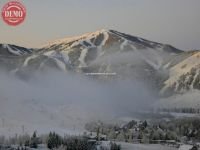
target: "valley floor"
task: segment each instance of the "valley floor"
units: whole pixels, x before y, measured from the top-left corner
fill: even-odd
[[[121,150],[180,150],[177,148],[172,147],[156,144],[134,144],[119,142],[118,144],[122,145],[121,146]],[[31,150],[50,150],[44,145],[40,145],[37,149],[31,148],[30,149],[28,148],[26,149]],[[190,150],[186,148],[188,148],[186,145],[185,149],[180,149],[181,150]],[[17,146],[12,146],[12,148],[17,149]],[[4,148],[1,150],[6,150],[10,148],[8,148]],[[62,148],[59,148],[59,150],[62,150]],[[100,149],[96,148],[98,149],[96,150],[102,150]]]

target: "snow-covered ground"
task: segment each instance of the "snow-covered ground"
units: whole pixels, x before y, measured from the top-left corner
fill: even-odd
[[[190,145],[182,145],[180,148],[180,149],[172,147],[156,144],[134,144],[119,142],[121,143],[117,143],[121,145],[121,150],[189,150],[193,147]],[[37,149],[31,149],[34,150],[47,150],[49,149],[45,146],[47,145],[39,145]],[[103,142],[101,146],[107,150],[111,149],[109,147],[109,146],[108,142]],[[100,146],[97,146],[97,150],[103,150],[98,147]],[[17,146],[12,146],[15,148],[17,148]],[[62,148],[59,149],[62,150]]]
[[[178,150],[176,148],[170,147],[159,145],[151,145],[137,144],[139,145],[133,144],[122,144],[122,150]]]
[[[194,146],[190,145],[181,145],[179,149],[180,150],[189,150]]]
[[[177,148],[167,146],[156,144],[137,144],[123,143],[119,143],[121,146],[122,150],[177,150]]]
[[[119,142],[113,142],[121,146],[121,150],[177,150],[179,149],[171,146],[156,144],[135,144],[131,143]],[[109,149],[110,147],[110,142],[108,141],[103,141],[102,143],[101,141],[101,146],[105,148],[105,147]],[[188,149],[183,149],[186,150],[190,150]]]

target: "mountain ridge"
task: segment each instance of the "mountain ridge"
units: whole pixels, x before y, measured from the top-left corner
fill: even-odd
[[[88,33],[78,36],[61,39],[49,43],[37,49],[28,49],[26,48],[8,44],[0,44],[0,60],[3,65],[10,67],[9,71],[19,74],[25,74],[28,72],[38,70],[45,70],[49,68],[55,68],[65,72],[71,71],[85,74],[90,73],[109,73],[116,72],[120,78],[132,78],[142,80],[145,82],[153,82],[154,87],[161,89],[161,93],[166,93],[169,91],[173,93],[186,91],[194,88],[193,83],[199,81],[193,81],[199,74],[197,70],[191,78],[192,82],[188,82],[185,77],[183,83],[182,80],[183,76],[191,76],[191,69],[197,69],[200,63],[195,65],[191,63],[193,56],[196,60],[200,60],[196,56],[200,51],[194,51],[186,52],[178,49],[168,44],[164,44],[147,40],[139,37],[112,30],[101,29],[95,32]],[[190,64],[190,69],[183,72],[183,65],[185,65]],[[173,88],[174,84],[178,84],[183,87]],[[10,59],[9,56],[18,56],[14,59]],[[173,74],[180,74],[179,76],[173,77]],[[197,85],[195,89],[200,89],[197,82]],[[186,87],[189,83],[190,88]],[[185,62],[186,64],[181,64]]]

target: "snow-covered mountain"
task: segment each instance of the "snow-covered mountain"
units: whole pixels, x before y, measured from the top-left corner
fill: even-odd
[[[133,36],[113,30],[107,30],[103,29],[95,32],[89,33],[79,36],[70,38],[66,38],[54,41],[49,43],[34,51],[31,55],[21,57],[16,61],[19,63],[12,63],[8,65],[12,67],[11,71],[20,74],[20,75],[31,71],[40,70],[45,70],[49,68],[55,68],[66,72],[71,71],[88,74],[89,73],[116,73],[117,76],[121,78],[132,78],[142,80],[148,82],[153,83],[154,87],[161,87],[163,81],[167,79],[166,73],[163,73],[178,62],[179,62],[187,56],[181,54],[184,52],[172,46],[151,41],[141,38]],[[6,60],[6,66],[8,63]],[[183,55],[181,57],[178,55]]]
[[[55,41],[50,43],[42,48],[44,55],[51,56],[55,56],[55,52],[59,52],[66,60],[74,66],[79,67],[89,67],[92,62],[98,59],[100,59],[106,56],[115,54],[118,55],[118,54],[131,53],[138,57],[141,60],[156,70],[157,70],[163,67],[168,67],[164,65],[174,56],[182,52],[182,51],[175,48],[169,45],[154,42],[150,41],[137,37],[129,35],[112,30],[103,30],[105,29],[98,31],[71,38],[67,38]]]
[[[74,37],[61,39],[51,42],[39,48],[34,50],[12,45],[4,44],[0,44],[0,58],[1,66],[7,69],[11,72],[24,77],[33,73],[37,70],[41,70],[42,71],[50,69],[57,69],[66,72],[70,71],[82,74],[115,73],[117,78],[124,78],[140,80],[149,85],[155,87],[162,95],[167,93],[169,96],[175,93],[183,93],[195,89],[200,89],[200,51],[193,51],[185,52],[170,45],[151,41],[138,37],[112,30],[107,30],[103,29],[98,31]],[[107,78],[107,76],[95,76],[99,78]],[[18,56],[16,57],[7,57],[9,56]]]
[[[173,108],[179,109],[186,108],[191,108],[200,109],[200,102],[199,98],[200,94],[200,51],[190,51],[186,52],[169,45],[151,41],[138,37],[112,30],[100,30],[95,32],[85,34],[80,36],[62,39],[51,42],[37,49],[30,49],[14,45],[6,44],[0,44],[0,77],[1,81],[0,92],[0,134],[5,135],[9,135],[25,133],[32,133],[35,129],[41,133],[46,133],[53,130],[59,133],[71,133],[82,132],[84,124],[91,120],[112,119],[113,116],[131,114],[134,110],[142,105],[153,105],[154,108]],[[154,103],[156,99],[149,89],[153,89],[157,93],[161,93],[161,97],[158,97],[159,100]],[[101,79],[97,81],[111,81],[110,84],[99,84],[102,82],[93,82],[91,79]],[[115,76],[101,75],[101,73],[114,73]],[[37,75],[32,78],[28,78],[38,72],[46,73]],[[8,71],[10,74],[4,72],[2,69]],[[48,71],[52,69],[56,69],[56,71]],[[137,83],[141,80],[142,84]],[[115,81],[119,79],[119,83]],[[128,81],[122,79],[129,79]],[[73,74],[67,72],[73,72]],[[131,81],[132,79],[137,81]]]
[[[108,116],[113,113],[117,114],[115,109],[119,112],[123,110],[131,113],[140,101],[142,105],[150,105],[153,94],[147,90],[149,85],[157,93],[161,93],[160,101],[155,104],[152,101],[153,107],[160,108],[178,108],[187,107],[200,108],[199,94],[200,86],[200,51],[190,51],[186,52],[169,45],[151,41],[138,37],[112,30],[100,30],[95,32],[85,34],[80,36],[62,39],[51,42],[37,49],[30,49],[18,46],[7,44],[0,44],[0,76],[1,80],[0,95],[0,133],[11,134],[21,132],[21,128],[24,127],[26,132],[31,132],[35,130],[48,132],[51,130],[58,130],[62,133],[66,132],[66,128],[73,130],[83,127],[87,121],[94,118]],[[93,78],[104,79],[114,81],[109,84],[98,84],[101,82],[94,82],[89,79]],[[139,80],[145,84],[138,84],[134,81],[130,83],[122,79]],[[30,79],[29,77],[39,72],[47,73],[43,76],[37,75]],[[99,75],[98,73],[115,73],[116,76]],[[44,72],[52,69],[55,69],[65,73],[50,72]],[[10,74],[4,74],[2,69],[9,71]],[[84,78],[81,76],[92,75],[96,76],[88,76]],[[118,83],[115,79],[122,81]],[[75,73],[72,76],[69,72]],[[139,86],[139,90],[134,88]],[[130,104],[130,109],[126,108]],[[81,127],[76,126],[78,123]],[[135,82],[137,84],[132,86]],[[16,78],[15,75],[20,78]]]

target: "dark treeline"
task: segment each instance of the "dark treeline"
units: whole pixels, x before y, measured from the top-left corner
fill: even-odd
[[[180,113],[184,113],[199,114],[200,112],[200,108],[192,108],[188,107],[187,109],[187,107],[183,108],[178,108],[174,107],[176,108],[160,108],[156,110],[159,112],[167,112],[171,113],[170,112]]]
[[[109,143],[110,147],[103,147],[97,139],[92,139],[91,141],[90,137],[84,135],[82,136],[72,136],[66,135],[63,137],[58,134],[54,132],[50,132],[50,133],[46,135],[42,135],[38,136],[36,131],[35,131],[32,136],[31,136],[27,134],[18,136],[18,135],[15,136],[11,138],[6,139],[5,136],[0,136],[0,150],[5,150],[9,149],[14,150],[31,150],[31,148],[38,149],[42,148],[45,149],[56,150],[54,149],[67,150],[96,150],[98,146],[98,150],[119,150],[121,149],[120,145],[117,144],[112,142]]]

